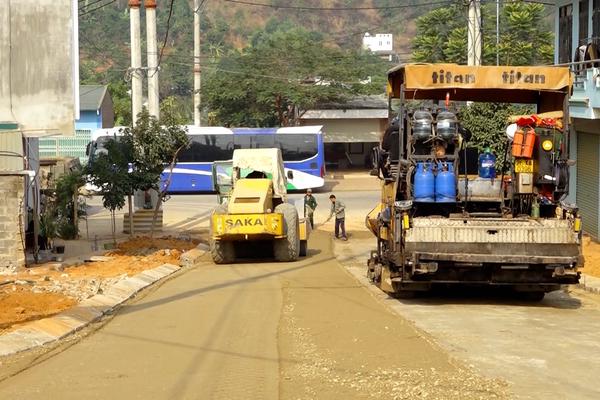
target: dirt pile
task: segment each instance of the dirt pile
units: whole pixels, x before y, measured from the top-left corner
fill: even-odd
[[[196,240],[186,240],[170,237],[151,239],[147,237],[138,237],[119,244],[116,249],[108,252],[102,257],[96,257],[94,261],[64,268],[59,263],[51,263],[36,265],[24,271],[0,276],[0,332],[17,327],[22,323],[51,316],[71,307],[80,301],[102,292],[120,280],[166,263],[179,265],[179,258],[182,253],[195,247],[200,241]]]
[[[589,237],[585,236],[583,240],[583,252],[585,259],[585,266],[583,270],[582,270],[585,274],[597,277],[600,277],[600,244],[594,241]]]

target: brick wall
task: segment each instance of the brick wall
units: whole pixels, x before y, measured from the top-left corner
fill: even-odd
[[[24,208],[24,188],[25,182],[23,176],[4,176],[0,175],[0,272],[21,267],[25,265],[25,259],[23,247],[24,241]]]

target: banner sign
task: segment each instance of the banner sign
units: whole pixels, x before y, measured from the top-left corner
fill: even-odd
[[[509,89],[550,91],[557,90],[563,90],[570,87],[572,83],[571,73],[567,67],[514,66],[470,66],[451,64],[410,64],[388,74],[390,83],[397,78],[397,74],[401,73],[404,68],[404,81],[406,90],[459,89]]]

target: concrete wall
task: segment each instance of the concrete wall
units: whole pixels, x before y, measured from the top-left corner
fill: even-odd
[[[25,265],[25,259],[23,245],[25,240],[24,225],[24,192],[26,176],[18,176],[0,175],[0,273],[7,270],[13,270]]]
[[[38,131],[69,135],[74,135],[74,122],[76,118],[76,105],[78,82],[78,45],[75,41],[77,22],[76,10],[77,0],[2,0],[0,7],[0,121],[13,121],[19,123],[20,129],[27,131]]]

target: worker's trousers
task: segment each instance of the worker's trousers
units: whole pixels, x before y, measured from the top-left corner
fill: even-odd
[[[345,218],[336,218],[335,221],[335,234],[336,238],[340,238],[340,229],[341,231],[341,236],[342,238],[346,238],[345,224]]]

